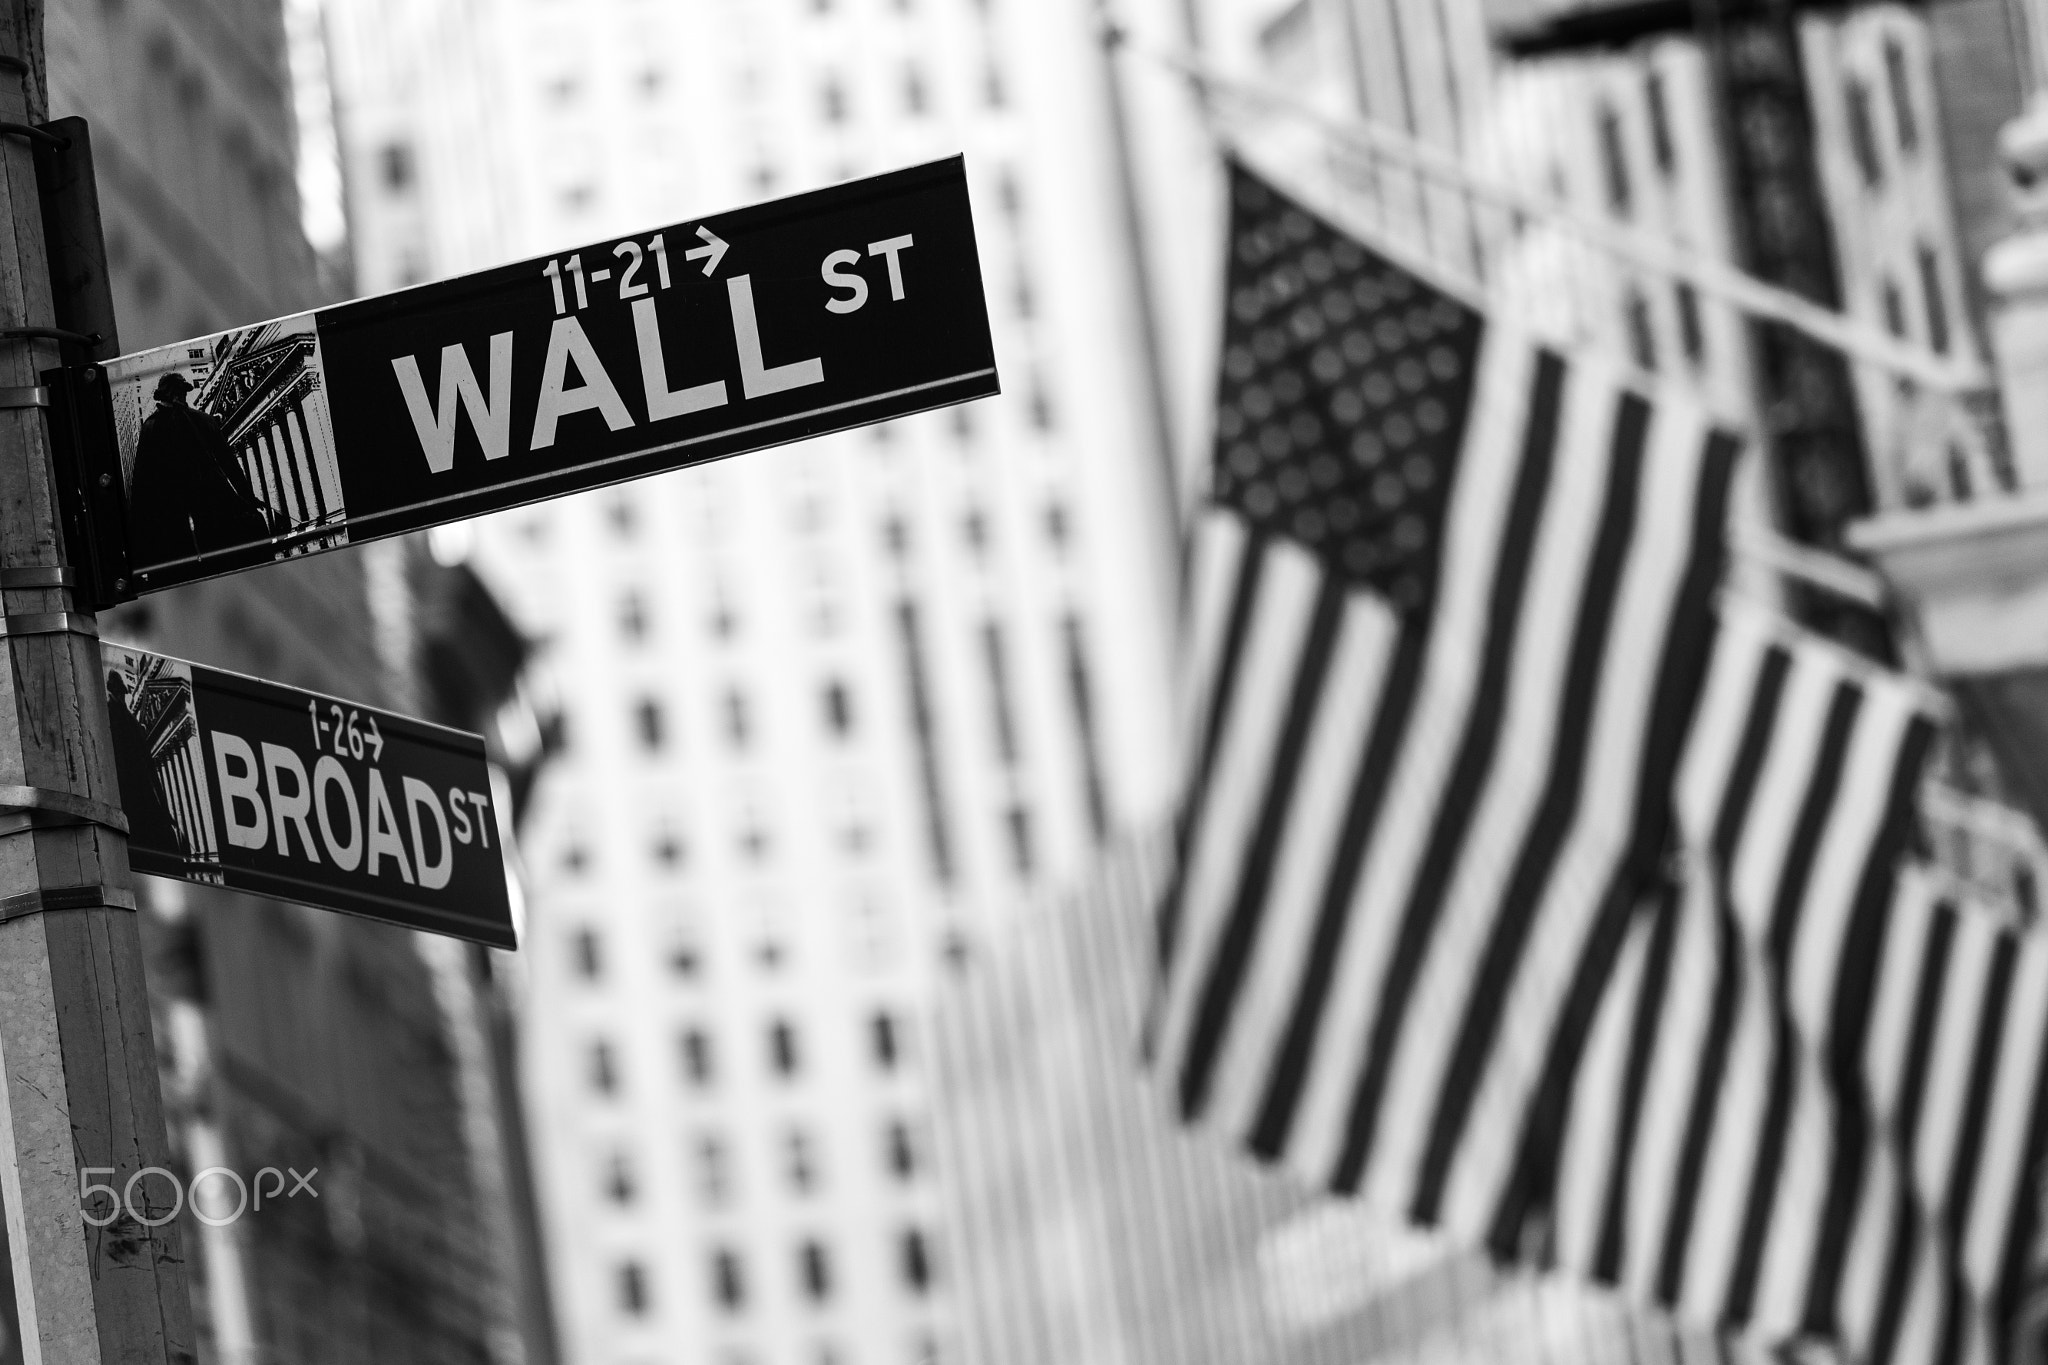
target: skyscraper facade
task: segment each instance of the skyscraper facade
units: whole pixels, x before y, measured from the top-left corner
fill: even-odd
[[[561,700],[565,746],[538,791],[526,839],[532,875],[526,1067],[564,1339],[571,1360],[886,1365],[954,1359],[960,1324],[951,1214],[936,1173],[926,1009],[934,988],[1040,887],[1081,876],[1118,829],[1159,819],[1169,796],[1171,568],[1160,410],[1135,294],[1105,60],[1081,0],[700,0],[658,7],[631,0],[564,5],[452,1],[330,6],[326,18],[355,265],[364,291],[394,287],[960,152],[965,156],[1004,392],[1000,398],[494,517],[467,532],[468,552],[542,650]],[[416,69],[388,35],[415,30],[443,35]]]

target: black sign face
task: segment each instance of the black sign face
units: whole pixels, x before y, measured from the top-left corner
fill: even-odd
[[[107,365],[126,489],[133,591],[148,591],[277,559],[376,538],[999,392],[962,160],[955,158],[530,261],[123,357]]]
[[[507,949],[517,948],[482,737],[110,643],[101,644],[117,773],[129,826],[130,861],[136,871],[226,887],[367,917]]]

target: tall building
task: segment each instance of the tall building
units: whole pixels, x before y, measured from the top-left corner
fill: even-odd
[[[565,745],[538,789],[526,837],[532,880],[526,1068],[565,1349],[575,1362],[702,1361],[722,1365],[900,1365],[958,1359],[961,1305],[952,1216],[936,1175],[926,1007],[939,980],[1038,888],[1083,876],[1116,830],[1160,818],[1169,792],[1171,564],[1158,398],[1134,290],[1111,93],[1087,4],[948,0],[606,0],[569,7],[477,0],[331,5],[326,16],[355,269],[368,292],[964,152],[1004,390],[1001,398],[498,516],[473,528],[472,559],[541,648],[561,700]]]
[[[479,1155],[490,1142],[486,1067],[464,1041],[476,1031],[475,1008],[438,950],[410,932],[209,887],[136,879],[175,1177],[185,1186],[211,1166],[264,1191],[265,1206],[235,1212],[234,1185],[219,1175],[181,1204],[178,1228],[191,1283],[196,1340],[180,1344],[206,1365],[263,1365],[268,1362],[512,1362],[521,1359],[506,1277],[484,1232],[502,1199]],[[46,7],[50,114],[89,119],[122,346],[133,351],[304,308],[321,300],[314,259],[301,233],[284,25],[277,0],[132,0],[114,5],[71,0]],[[374,704],[409,707],[419,690],[419,644],[406,631],[409,589],[395,545],[295,561],[150,597],[101,618],[104,634],[214,665]],[[294,1198],[286,1169],[311,1177]]]

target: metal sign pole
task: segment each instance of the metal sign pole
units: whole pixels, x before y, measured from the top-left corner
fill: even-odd
[[[24,1355],[30,1365],[169,1365],[194,1358],[188,1292],[172,1205],[168,1146],[94,620],[75,599],[60,533],[40,373],[57,363],[54,315],[31,142],[13,133],[0,137],[0,620],[8,666],[0,671],[0,1194],[4,1194]],[[0,121],[29,125],[41,119],[41,4],[9,0],[0,14]]]

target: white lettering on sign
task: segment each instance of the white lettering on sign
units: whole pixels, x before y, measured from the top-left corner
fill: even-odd
[[[438,890],[449,884],[453,869],[453,848],[448,823],[439,800],[432,788],[417,778],[407,775],[402,780],[420,885],[427,890]],[[422,809],[430,815],[437,832],[437,846],[441,854],[437,861],[429,862],[421,821]]]
[[[331,755],[323,755],[316,764],[313,776],[315,810],[324,843],[332,860],[344,871],[354,871],[361,863],[363,855],[363,830],[360,805],[346,771],[339,760]],[[348,839],[344,841],[337,838],[331,823],[330,806],[326,793],[329,785],[338,785],[343,796],[348,817]]]
[[[255,753],[247,741],[238,736],[214,730],[212,735],[227,837],[237,847],[260,849],[268,843],[269,825],[262,796]],[[251,813],[250,818],[242,819],[245,805]]]
[[[911,234],[905,234],[868,245],[869,256],[885,255],[890,280],[892,300],[901,301],[905,296],[899,253],[915,245]]]
[[[409,886],[415,881],[398,828],[395,811],[379,770],[371,767],[368,771],[369,782],[368,847],[366,870],[372,876],[380,874],[380,859],[388,857],[396,864],[400,876]]]
[[[261,745],[265,777],[271,795],[270,801],[277,852],[282,856],[292,856],[287,828],[296,827],[307,858],[314,863],[319,863],[309,822],[313,801],[312,786],[302,762],[296,753],[288,748],[266,742]],[[292,778],[290,792],[280,778],[287,774]]]
[[[655,300],[650,297],[637,300],[632,306],[644,391],[650,420],[657,421],[725,405],[729,399],[724,381],[714,380],[677,391],[669,391]]]
[[[487,400],[470,365],[464,346],[455,343],[442,349],[437,405],[429,402],[416,356],[395,357],[391,362],[430,469],[438,474],[452,467],[459,411],[467,410],[486,459],[502,459],[510,452],[513,332],[493,334],[489,344],[490,393]]]
[[[612,432],[633,425],[633,420],[576,317],[566,316],[554,320],[545,361],[535,423],[529,450],[539,450],[554,446],[557,422],[564,416],[596,408]],[[572,388],[567,386],[567,366],[573,358],[581,382]]]
[[[274,840],[277,854],[321,863],[320,848],[340,870],[397,879],[431,890],[442,890],[453,881],[455,844],[490,843],[487,831],[488,794],[449,788],[445,807],[440,792],[410,774],[399,776],[406,816],[402,826],[382,771],[375,766],[364,766],[366,802],[339,757],[321,753],[309,776],[302,756],[290,747],[263,741],[257,749],[238,734],[210,731],[226,832],[232,845],[261,850]],[[312,831],[316,822],[320,833],[317,847]]]
[[[869,289],[865,279],[857,273],[849,273],[843,268],[855,265],[862,259],[860,252],[848,248],[831,252],[821,265],[821,278],[831,287],[850,291],[850,297],[827,300],[826,309],[840,315],[860,310],[868,301]]]
[[[773,367],[765,364],[750,275],[741,274],[727,279],[729,301],[741,368],[744,396],[751,399],[824,382],[822,359],[814,358]]]

